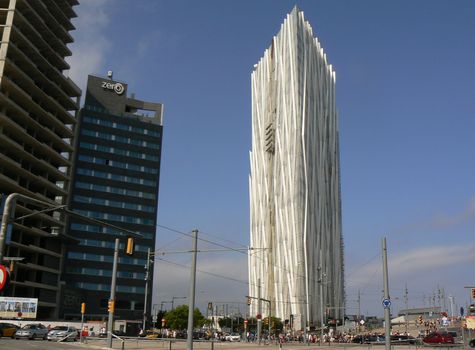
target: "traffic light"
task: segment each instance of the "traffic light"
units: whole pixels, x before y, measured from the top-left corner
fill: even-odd
[[[133,255],[134,251],[134,239],[131,237],[130,236],[127,240],[126,251],[125,251],[127,255]]]
[[[253,298],[249,297],[247,299],[247,305],[251,305],[252,303],[252,299]]]
[[[115,309],[115,301],[113,300],[109,300],[108,303],[108,312],[110,313],[114,313]]]
[[[475,298],[475,288],[472,288],[471,290],[471,294],[472,298]]]
[[[82,302],[84,303],[81,303],[81,314],[85,314],[86,308],[86,303]]]
[[[418,322],[421,326],[423,323],[423,319],[422,315],[419,315],[418,318]]]

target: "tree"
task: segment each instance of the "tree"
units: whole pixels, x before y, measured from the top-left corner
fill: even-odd
[[[226,317],[218,320],[218,323],[221,328],[231,328],[231,322],[232,324],[231,318],[227,317]]]
[[[188,312],[189,308],[188,305],[182,305],[177,307],[173,310],[167,312],[164,317],[166,320],[168,328],[176,329],[180,330],[187,329],[188,323]],[[206,322],[206,320],[197,307],[195,309],[193,315],[193,319],[194,327],[199,327],[203,326]]]

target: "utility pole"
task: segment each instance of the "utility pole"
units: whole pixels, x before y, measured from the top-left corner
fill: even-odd
[[[443,309],[446,313],[448,310],[446,302],[446,299],[445,288],[442,288],[442,295]]]
[[[272,322],[271,318],[272,312],[271,302],[272,301],[268,300],[269,306],[269,326],[268,324],[269,329],[269,333],[268,338],[270,343],[271,331],[271,326]]]
[[[405,288],[405,294],[404,298],[405,302],[405,331],[407,335],[408,327],[408,294],[407,283],[406,281]]]
[[[451,317],[454,317],[454,297],[451,295],[449,295],[450,308],[450,313]]]
[[[437,295],[438,305],[440,309],[442,305],[441,304],[441,290],[438,284],[437,287]]]
[[[145,334],[147,316],[146,310],[147,311],[148,288],[148,284],[150,277],[150,270],[151,258],[152,254],[150,248],[148,248],[146,264],[145,265],[145,296],[144,300],[143,321],[143,325],[142,329]]]
[[[361,299],[360,290],[358,290],[358,300],[357,298],[358,306],[358,321],[361,320]]]
[[[261,281],[259,277],[258,280],[258,296],[257,315],[257,332],[258,340],[259,346],[261,342],[262,322],[262,311],[261,292]]]
[[[110,297],[108,305],[109,305],[108,327],[107,332],[107,344],[108,348],[112,348],[112,336],[114,319],[115,303],[116,282],[117,268],[118,263],[119,243],[119,238],[116,238],[115,241],[114,255],[112,276],[111,287]]]
[[[323,329],[324,329],[323,298],[323,276],[321,264],[322,258],[321,253],[320,256],[320,264],[317,268],[318,272],[319,294],[320,304],[320,347],[322,344],[324,332]]]
[[[194,327],[193,322],[193,318],[195,303],[196,272],[197,248],[198,229],[197,231],[196,229],[192,231],[193,242],[192,257],[192,262],[190,274],[190,279],[189,302],[188,322],[187,343],[187,350],[193,350],[193,329]]]
[[[390,312],[390,302],[389,289],[388,274],[387,257],[387,253],[386,238],[382,238],[382,245],[383,267],[383,274],[384,296],[384,300],[389,301],[388,305],[384,307],[385,329],[385,350],[391,350],[390,337],[391,333]]]

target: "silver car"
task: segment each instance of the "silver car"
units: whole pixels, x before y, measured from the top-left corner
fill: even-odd
[[[48,330],[44,325],[40,324],[28,324],[17,330],[14,336],[15,339],[26,338],[32,340],[36,338],[39,338],[46,339],[48,331]]]
[[[227,340],[225,341],[237,342],[235,341],[239,342],[241,338],[240,335],[241,334],[236,333],[232,333],[228,335],[226,335],[225,339]]]
[[[76,341],[78,337],[79,333],[77,329],[73,327],[67,326],[57,326],[49,330],[47,335],[47,339],[50,341],[56,341],[60,340],[69,341]]]

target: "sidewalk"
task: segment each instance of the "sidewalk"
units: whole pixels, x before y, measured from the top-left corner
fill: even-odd
[[[284,343],[280,349],[279,344],[272,343],[266,346],[264,342],[260,345],[256,343],[238,342],[225,342],[193,341],[193,350],[288,350],[361,350],[384,350],[384,345],[363,345],[348,343],[333,343],[330,345],[327,343],[321,346],[317,344],[291,343]],[[124,343],[124,349],[147,350],[151,349],[162,350],[186,350],[186,340],[180,339],[153,339],[133,338],[131,339],[126,339]],[[89,338],[85,344],[77,343],[73,345],[83,349],[109,349],[106,345],[106,340],[98,338]],[[422,348],[427,349],[447,349],[452,347],[456,350],[463,349],[463,346],[436,346],[432,347],[426,346],[423,347],[414,345],[392,345],[391,350],[417,350]],[[113,340],[113,349],[122,349],[122,343],[118,340]]]

